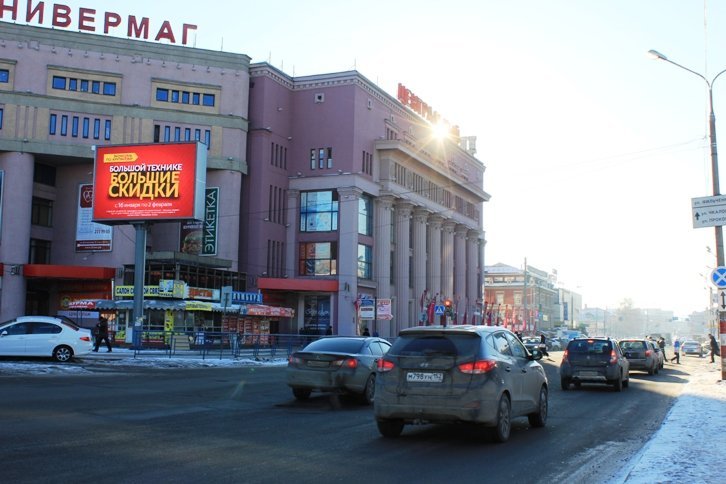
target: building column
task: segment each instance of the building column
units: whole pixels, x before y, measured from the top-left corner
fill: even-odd
[[[466,235],[469,227],[462,225],[456,225],[454,237],[454,293],[456,304],[456,318],[457,322],[461,322],[467,304],[466,291],[466,277],[467,271],[466,248]]]
[[[409,309],[410,291],[409,285],[410,281],[409,273],[410,265],[409,259],[410,255],[410,222],[413,205],[409,202],[402,201],[395,204],[395,263],[395,292],[396,296],[395,307],[395,319],[394,321],[395,331],[394,335],[397,335],[399,330],[410,325]]]
[[[441,278],[441,239],[443,218],[439,215],[429,215],[428,245],[429,247],[428,262],[428,273],[427,288],[433,298],[442,293]]]
[[[290,189],[287,192],[286,226],[287,224],[286,237],[284,275],[290,278],[294,278],[297,272],[296,269],[298,261],[298,248],[296,242],[296,229],[299,225],[298,214],[300,192],[298,190]]]
[[[6,321],[26,313],[26,296],[27,284],[21,268],[28,263],[31,232],[31,220],[34,167],[34,156],[27,153],[8,152],[0,155],[0,168],[3,172],[3,191],[1,200],[2,230],[0,237],[0,259],[4,264],[4,268],[0,290],[0,321]]]
[[[449,220],[445,220],[442,226],[441,268],[442,272],[441,279],[441,296],[445,298],[453,298],[454,294],[454,234],[455,222]]]
[[[386,195],[378,197],[375,201],[374,234],[374,252],[373,271],[377,287],[376,297],[386,299],[391,299],[391,221],[393,206],[393,197]],[[377,320],[375,328],[381,337],[395,337],[390,320]]]
[[[479,237],[479,231],[470,229],[467,233],[466,246],[467,253],[466,290],[468,317],[470,322],[475,315],[476,304],[480,294],[477,285],[478,277],[480,272],[478,247]]]
[[[355,303],[358,296],[357,284],[358,236],[358,222],[359,200],[363,190],[353,187],[337,188],[339,195],[339,209],[338,226],[339,230],[337,275],[339,284],[337,296],[337,318],[339,335],[358,335],[357,318]]]
[[[416,315],[416,321],[423,322],[422,313],[424,314],[425,309],[422,305],[422,297],[424,292],[427,288],[427,280],[426,276],[427,260],[426,244],[427,222],[429,211],[420,207],[416,207],[413,212],[413,239],[412,243],[413,251],[413,287],[414,313],[411,317],[410,323],[414,324],[413,316]]]

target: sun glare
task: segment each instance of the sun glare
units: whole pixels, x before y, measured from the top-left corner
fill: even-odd
[[[450,130],[449,126],[445,123],[441,122],[438,122],[432,125],[432,133],[434,137],[438,139],[442,139],[446,138],[449,134]]]

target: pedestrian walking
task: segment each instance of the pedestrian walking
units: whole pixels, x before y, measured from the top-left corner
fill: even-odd
[[[665,348],[665,340],[663,337],[659,337],[657,341],[657,344],[659,348],[662,353],[664,360],[664,361],[668,359],[667,358]]]
[[[711,350],[710,355],[711,359],[711,363],[715,363],[715,359],[714,356],[720,356],[720,350],[718,342],[712,334],[708,335],[710,342],[710,346]]]
[[[98,353],[98,349],[101,343],[104,339],[107,347],[107,352],[112,352],[112,347],[109,339],[108,330],[108,319],[102,316],[99,316],[99,320],[95,328],[95,343],[93,351]]]
[[[370,333],[368,327],[365,327],[363,332],[363,336],[367,336],[366,337],[370,336]]]
[[[546,337],[544,333],[542,333],[540,337],[540,350],[542,351],[543,355],[547,357],[547,359],[551,359],[549,354],[547,350]]]
[[[680,350],[681,344],[680,339],[676,338],[673,343],[674,349],[674,356],[670,360],[672,363],[675,359],[677,364],[680,364]]]

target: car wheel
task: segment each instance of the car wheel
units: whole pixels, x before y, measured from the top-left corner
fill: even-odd
[[[292,388],[292,392],[296,399],[301,400],[307,400],[311,394],[311,390],[302,388]]]
[[[623,384],[622,375],[621,373],[618,378],[613,382],[615,392],[621,392],[623,388]]]
[[[71,348],[67,346],[60,346],[55,348],[52,354],[53,359],[59,362],[67,362],[73,358],[73,352]]]
[[[395,438],[399,436],[402,432],[404,425],[403,420],[377,420],[377,426],[380,433],[383,437],[390,438]]]
[[[548,413],[548,394],[546,386],[542,386],[540,391],[539,398],[538,408],[537,412],[528,415],[529,424],[533,427],[544,427],[546,424]]]
[[[498,406],[496,426],[492,430],[492,435],[495,442],[502,443],[506,442],[509,438],[511,430],[511,404],[508,395],[504,394],[500,399]]]
[[[375,378],[376,378],[375,374],[371,374],[368,378],[363,392],[361,396],[363,403],[368,404],[368,405],[372,404],[374,400],[375,390]]]
[[[563,378],[561,380],[561,387],[563,391],[568,391],[569,389],[570,383],[569,379]]]

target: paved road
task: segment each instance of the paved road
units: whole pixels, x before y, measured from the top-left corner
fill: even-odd
[[[654,377],[633,372],[630,388],[621,393],[594,386],[567,392],[560,391],[557,373],[559,353],[553,353],[554,362],[544,361],[551,384],[549,424],[543,429],[529,429],[525,419],[516,421],[510,442],[499,445],[483,440],[477,431],[461,427],[429,426],[407,427],[400,439],[390,440],[379,437],[370,408],[350,399],[320,395],[302,403],[295,401],[284,383],[284,367],[250,368],[175,369],[106,367],[101,362],[87,366],[93,373],[82,376],[3,376],[0,380],[3,409],[0,413],[0,439],[3,443],[0,482],[247,482],[251,483],[308,482],[463,482],[605,482],[657,429],[687,375],[674,367]]]

